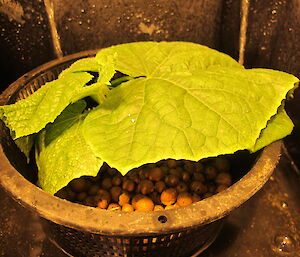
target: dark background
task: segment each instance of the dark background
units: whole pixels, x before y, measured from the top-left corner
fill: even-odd
[[[243,62],[246,67],[263,67],[276,69],[288,72],[300,77],[300,0],[174,0],[170,1],[166,0],[75,0],[71,1],[53,0],[0,0],[0,92],[6,89],[9,84],[28,71],[50,60],[83,50],[94,49],[125,42],[149,40],[181,40],[201,43],[224,52]],[[259,194],[232,215],[217,241],[203,256],[241,256],[245,257],[256,256],[299,256],[299,208],[299,179],[297,166],[299,159],[299,132],[300,128],[299,103],[300,96],[297,90],[294,100],[287,102],[287,110],[296,125],[294,133],[285,140],[287,150],[280,165],[273,177]],[[47,241],[37,217],[16,204],[0,189],[0,256],[13,257],[26,256],[65,256]]]

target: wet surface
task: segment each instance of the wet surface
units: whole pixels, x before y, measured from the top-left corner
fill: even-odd
[[[213,47],[217,47],[219,42],[220,32],[221,13],[223,2],[222,0],[210,1],[197,1],[193,0],[181,1],[153,0],[145,2],[141,0],[109,1],[98,1],[94,0],[88,1],[79,0],[73,2],[73,6],[69,9],[63,8],[65,4],[63,0],[52,0],[55,16],[55,22],[60,40],[61,47],[64,55],[84,50],[83,45],[85,50],[99,48],[121,43],[136,41],[154,40],[158,41],[165,40],[169,41],[174,40],[181,40],[197,42]]]
[[[0,63],[0,73],[1,77],[0,86],[0,92],[6,88],[11,83],[25,73],[47,61],[54,59],[55,56],[52,49],[51,38],[49,31],[49,24],[43,3],[41,0],[35,1],[22,1],[4,0],[0,2],[0,50],[1,54]]]
[[[300,193],[300,178],[286,154],[284,154],[279,165],[274,174],[261,191],[229,216],[218,238],[201,256],[206,257],[230,257],[237,256],[250,257],[254,256],[258,257],[289,256],[296,257],[300,256],[300,221],[299,217],[300,209],[300,200],[297,198]],[[53,245],[47,238],[43,231],[38,217],[15,202],[0,188],[0,205],[1,209],[0,216],[0,256],[11,257],[35,257],[39,256],[56,257],[65,257],[67,255]]]
[[[299,1],[295,0],[265,0],[267,1],[251,0],[250,4],[248,20],[247,41],[246,48],[246,65],[249,67],[266,67],[289,72],[296,75],[300,73],[300,67],[298,61],[300,57],[300,47],[299,43],[300,35],[300,19],[299,15],[300,7]]]

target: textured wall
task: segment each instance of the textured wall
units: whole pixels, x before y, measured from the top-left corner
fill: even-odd
[[[0,0],[0,74],[1,78],[0,83],[0,91],[7,87],[8,84],[26,72],[54,57],[51,41],[50,30],[49,24],[43,1],[34,1],[24,0],[20,1],[8,0]]]
[[[67,54],[87,49],[94,49],[120,43],[135,41],[156,40],[183,40],[203,43],[212,47],[216,47],[219,41],[222,4],[222,0],[203,0],[199,1],[193,0],[180,1],[154,0],[145,1],[141,0],[119,0],[113,1],[105,0],[101,1],[93,0],[81,0],[73,1],[73,8],[64,8],[64,1],[58,0],[53,0],[54,5],[55,21],[57,25],[57,30],[60,37],[63,54]]]
[[[8,86],[8,83],[13,81],[24,73],[41,64],[56,57],[88,49],[94,49],[125,42],[148,40],[183,40],[201,43],[219,49],[221,40],[223,19],[223,6],[226,6],[223,0],[187,0],[183,1],[153,0],[146,1],[140,0],[117,0],[113,1],[103,0],[75,0],[68,2],[60,0],[41,0],[37,1],[21,0],[0,0],[0,45],[1,59],[0,63],[2,80],[0,84],[1,91]]]

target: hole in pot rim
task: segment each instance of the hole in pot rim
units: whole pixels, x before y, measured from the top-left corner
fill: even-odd
[[[168,220],[166,216],[164,215],[162,215],[158,217],[158,221],[161,223],[166,223]]]

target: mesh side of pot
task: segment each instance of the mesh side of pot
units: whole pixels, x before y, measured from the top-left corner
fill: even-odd
[[[148,257],[153,256],[176,257],[181,257],[190,256],[196,252],[200,252],[208,247],[217,235],[222,225],[222,220],[214,222],[204,226],[195,227],[172,233],[164,234],[149,234],[130,236],[105,235],[90,233],[56,224],[48,220],[44,220],[43,224],[46,233],[52,242],[53,242],[65,251],[73,256],[80,257],[116,256],[125,257]],[[145,232],[148,230],[145,227]]]

